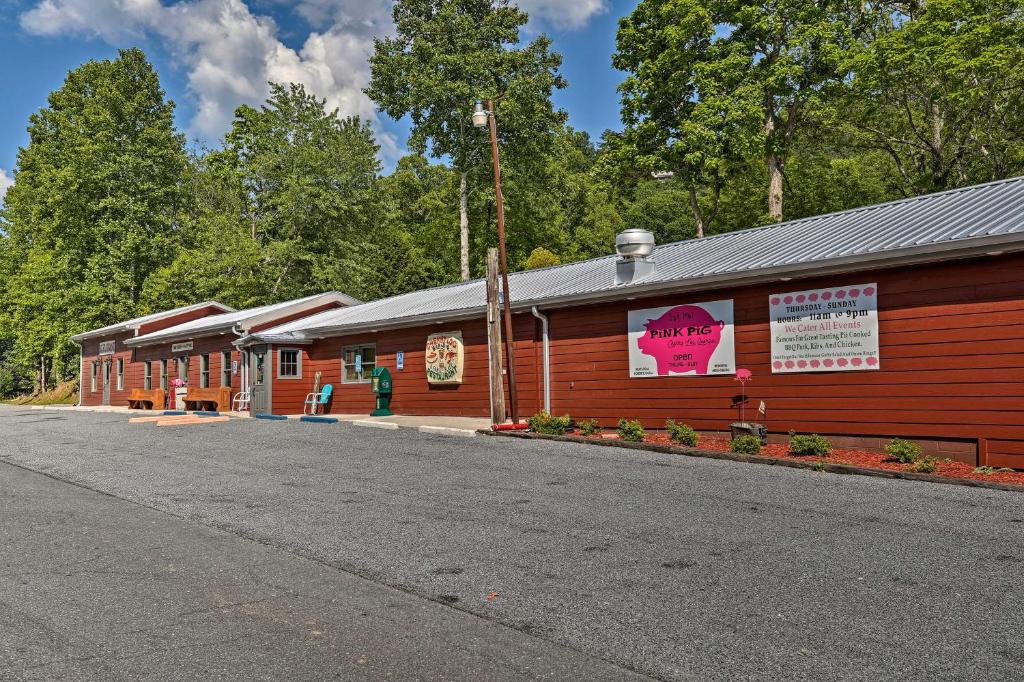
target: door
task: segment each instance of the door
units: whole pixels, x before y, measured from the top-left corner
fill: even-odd
[[[251,389],[250,397],[251,413],[256,414],[271,414],[271,397],[270,373],[268,364],[270,349],[266,346],[255,346],[250,350],[249,357]]]
[[[110,405],[110,389],[111,369],[112,363],[109,359],[104,361],[103,366],[103,396],[102,405]]]

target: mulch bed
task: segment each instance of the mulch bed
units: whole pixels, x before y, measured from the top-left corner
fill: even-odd
[[[776,459],[809,463],[820,462],[858,467],[868,469],[914,473],[913,465],[903,464],[892,460],[885,454],[857,450],[836,448],[827,456],[802,456],[791,454],[787,444],[771,443],[762,447],[759,456]],[[1024,486],[1024,471],[996,470],[991,473],[976,470],[973,466],[957,461],[938,458],[935,462],[936,468],[932,476]],[[673,443],[665,432],[648,432],[643,443],[660,446],[670,446],[679,450],[707,451],[730,453],[730,442],[724,438],[701,437],[695,449]],[[587,437],[577,434],[570,434],[577,439],[604,441],[619,441],[617,434],[608,431]]]

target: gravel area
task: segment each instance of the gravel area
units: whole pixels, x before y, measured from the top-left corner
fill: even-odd
[[[0,408],[0,458],[269,545],[518,629],[526,633],[658,678],[1019,679],[1024,659],[1021,565],[1024,561],[1024,498],[1018,493],[848,476],[575,444],[496,438],[459,439],[409,430],[386,431],[348,425],[236,420],[227,423],[159,428],[151,424],[129,425],[124,415]]]

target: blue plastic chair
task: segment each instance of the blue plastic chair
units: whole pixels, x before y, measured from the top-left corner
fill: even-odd
[[[309,393],[306,397],[304,403],[304,415],[308,406],[310,415],[317,414],[319,406],[326,406],[330,399],[333,391],[333,388],[331,384],[324,385],[319,393],[315,392]]]

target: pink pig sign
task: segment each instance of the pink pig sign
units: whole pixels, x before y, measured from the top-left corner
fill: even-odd
[[[630,377],[648,377],[682,375],[708,375],[731,374],[735,373],[735,349],[732,300],[725,300],[648,309],[634,310],[628,312],[628,333],[630,368]]]

